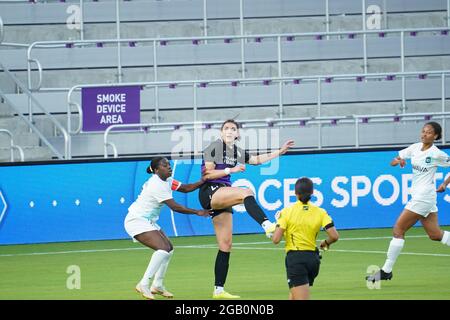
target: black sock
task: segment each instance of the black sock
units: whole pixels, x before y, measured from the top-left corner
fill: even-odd
[[[216,258],[215,265],[215,286],[217,286],[224,287],[224,286],[227,276],[229,266],[230,252],[224,252],[220,250],[219,250]]]
[[[264,221],[269,219],[268,218],[263,211],[257,203],[254,197],[255,196],[249,196],[244,199],[244,205],[249,215],[257,222],[261,225]]]

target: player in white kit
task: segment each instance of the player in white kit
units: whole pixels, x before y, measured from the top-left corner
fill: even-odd
[[[395,166],[399,164],[402,169],[406,165],[405,159],[411,159],[413,171],[413,176],[411,190],[411,199],[406,205],[400,216],[397,220],[393,229],[393,238],[390,243],[385,263],[379,271],[366,277],[366,280],[374,282],[380,280],[391,280],[393,267],[404,245],[404,237],[406,232],[416,223],[420,221],[431,240],[436,241],[440,241],[445,245],[450,246],[450,232],[441,230],[438,223],[436,200],[437,196],[435,191],[444,192],[450,180],[450,177],[441,184],[437,190],[435,184],[435,174],[438,167],[450,167],[450,158],[446,153],[440,150],[433,144],[435,140],[441,139],[442,130],[440,125],[435,122],[429,122],[424,125],[421,134],[421,142],[412,145],[405,149],[399,151],[399,155],[391,161],[391,165]]]
[[[173,247],[171,242],[156,222],[159,219],[161,207],[165,204],[174,211],[187,214],[194,214],[207,217],[211,214],[209,210],[198,210],[187,208],[177,203],[173,200],[172,191],[178,191],[186,193],[197,189],[204,183],[203,180],[192,184],[182,184],[171,177],[172,171],[169,161],[166,158],[158,157],[153,159],[147,169],[147,173],[153,173],[152,177],[143,185],[142,190],[136,201],[129,207],[127,215],[124,222],[124,226],[127,232],[133,239],[154,250],[152,257],[142,279],[136,286],[136,291],[142,294],[144,298],[153,300],[155,293],[167,298],[172,298],[173,294],[166,290],[163,284],[163,280],[173,253]],[[153,279],[152,285],[150,287],[150,279]]]

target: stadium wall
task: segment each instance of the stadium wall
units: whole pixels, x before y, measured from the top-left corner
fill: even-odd
[[[121,160],[105,160],[18,164],[8,164],[0,166],[0,244],[17,244],[93,240],[124,239],[128,237],[122,224],[128,207],[138,195],[142,185],[148,177],[146,170],[148,159]],[[247,166],[246,173],[233,175],[234,186],[247,186],[255,192],[257,199],[272,220],[278,209],[295,202],[294,185],[298,177],[307,176],[313,179],[316,189],[313,201],[325,208],[333,218],[338,229],[391,227],[408,199],[412,175],[410,163],[404,169],[389,166],[389,162],[397,154],[393,148],[373,151],[356,151],[290,154],[262,166]],[[165,205],[158,223],[169,236],[211,235],[213,231],[210,219],[196,216],[172,213]],[[200,178],[200,160],[171,160],[175,179],[185,182],[194,182]],[[263,231],[245,212],[243,206],[236,206],[234,211],[234,233],[258,233]],[[450,192],[438,195],[439,220],[442,225],[450,225]],[[174,192],[174,200],[191,208],[199,208],[198,191],[188,194]],[[436,178],[438,184],[450,173],[447,169],[439,169]],[[442,148],[448,153],[450,148]]]

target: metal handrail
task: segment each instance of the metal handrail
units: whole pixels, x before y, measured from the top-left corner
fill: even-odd
[[[414,121],[432,119],[430,117],[446,119],[450,118],[450,112],[432,112],[428,113],[387,114],[358,115],[346,116],[308,117],[304,117],[277,119],[241,120],[240,123],[243,128],[274,127],[279,127],[316,125],[320,128],[325,124],[331,125],[346,124],[354,124],[355,128],[355,142],[354,147],[360,148],[359,129],[360,123],[363,123],[364,118],[370,120],[370,123],[386,123],[394,121]],[[103,135],[104,153],[104,158],[109,158],[108,147],[112,148],[114,158],[118,158],[118,151],[116,145],[112,142],[108,141],[108,138],[111,133],[136,133],[136,131],[111,131],[114,129],[130,129],[134,128],[145,129],[140,131],[145,133],[154,132],[165,132],[174,130],[174,125],[178,129],[182,128],[186,130],[220,128],[222,121],[209,121],[201,123],[192,121],[193,122],[161,123],[123,124],[110,125],[105,131]],[[320,133],[318,136],[318,149],[323,149]],[[442,143],[445,144],[444,130]]]
[[[0,45],[3,42],[4,38],[4,25],[2,17],[0,15]]]
[[[447,26],[450,27],[450,0],[447,0]]]
[[[277,42],[278,48],[277,52],[278,70],[278,75],[282,75],[281,39],[287,37],[307,37],[343,35],[353,34],[354,35],[365,35],[383,33],[400,33],[401,48],[404,48],[404,32],[423,32],[446,31],[450,31],[449,27],[442,27],[440,28],[421,28],[374,30],[356,31],[311,32],[305,33],[286,33],[247,35],[185,37],[146,38],[110,39],[80,40],[48,41],[39,41],[31,43],[28,47],[27,51],[28,71],[28,78],[31,78],[31,62],[38,63],[37,59],[31,59],[31,53],[34,48],[59,48],[67,45],[80,46],[89,44],[106,43],[114,43],[118,45],[117,62],[118,75],[120,76],[121,72],[120,43],[152,43],[154,55],[153,59],[154,75],[154,81],[157,81],[157,70],[158,64],[156,54],[156,44],[162,41],[165,42],[201,41],[207,42],[209,40],[241,40],[241,58],[242,78],[245,78],[245,65],[244,40],[258,38],[274,38]],[[401,70],[405,71],[405,64],[404,49],[400,52],[401,64]],[[367,50],[363,51],[363,58],[366,65],[367,60]],[[42,83],[42,70],[39,70],[39,83]],[[365,68],[363,73],[367,73],[367,68]],[[363,41],[366,45],[366,36]]]
[[[62,133],[64,138],[64,143],[65,149],[64,156],[57,150],[55,148],[44,136],[34,125],[33,122],[28,119],[21,113],[19,109],[15,107],[11,100],[0,89],[0,94],[3,98],[11,107],[15,109],[18,114],[26,121],[29,127],[37,133],[42,140],[56,155],[60,159],[71,159],[71,138],[64,127],[56,120],[54,116],[49,113],[40,103],[34,96],[31,91],[26,88],[15,75],[10,72],[1,62],[0,67],[15,83],[28,97],[30,102],[31,100]]]
[[[371,122],[385,122],[381,119],[393,119],[396,121],[413,121],[422,120],[425,116],[428,120],[432,117],[436,117],[441,118],[444,120],[450,118],[450,112],[433,112],[425,113],[421,112],[419,113],[415,113],[393,114],[383,114],[361,115],[353,115],[354,122],[355,126],[355,147],[360,147],[359,132],[359,124],[366,119]],[[442,134],[442,143],[444,144],[446,143],[445,134],[445,120],[442,124],[443,129]]]
[[[9,130],[5,129],[0,129],[0,133],[3,133],[9,136],[10,140],[10,156],[11,162],[14,162],[14,150],[17,150],[19,153],[20,161],[23,162],[24,160],[24,154],[23,149],[19,146],[14,144],[13,137],[13,135]]]
[[[174,84],[180,86],[192,86],[194,89],[193,93],[194,95],[193,103],[194,119],[197,119],[196,89],[198,85],[205,83],[212,85],[228,85],[232,82],[244,84],[258,83],[260,84],[267,80],[279,84],[282,89],[282,85],[287,82],[297,81],[302,82],[316,82],[318,90],[317,99],[318,113],[321,117],[320,111],[321,105],[321,84],[328,79],[333,79],[333,81],[346,80],[353,80],[359,77],[363,78],[367,80],[385,78],[388,76],[397,76],[402,78],[402,84],[404,80],[409,77],[416,77],[419,75],[426,74],[430,76],[440,76],[442,84],[441,89],[444,90],[442,94],[442,111],[445,111],[445,103],[446,99],[445,92],[445,83],[446,75],[450,75],[450,70],[439,70],[441,71],[419,72],[376,73],[370,74],[320,75],[292,77],[251,78],[249,79],[225,79],[203,80],[160,81],[156,82],[146,82],[111,84],[100,84],[76,85],[70,88],[67,95],[67,127],[70,134],[77,134],[81,132],[82,126],[82,109],[78,102],[72,101],[72,95],[74,91],[84,88],[101,87],[135,86],[152,87],[156,88],[161,87],[169,87]],[[76,107],[79,113],[79,120],[76,131],[72,131],[71,115],[72,113],[71,109],[72,105]],[[279,91],[279,99],[280,103],[279,108],[279,115],[282,119],[283,111],[283,107],[282,90]],[[402,85],[402,104],[406,102],[405,93],[405,86]],[[402,108],[403,114],[407,108]],[[159,101],[155,104],[159,107]]]

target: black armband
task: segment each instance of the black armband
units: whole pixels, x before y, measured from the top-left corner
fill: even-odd
[[[324,227],[324,230],[326,230],[330,228],[334,227],[334,223],[332,222],[330,223]]]

